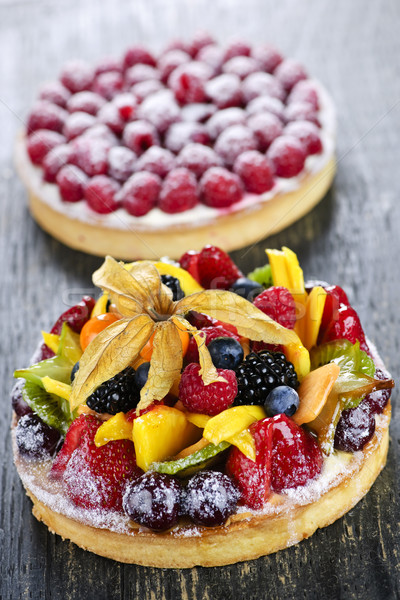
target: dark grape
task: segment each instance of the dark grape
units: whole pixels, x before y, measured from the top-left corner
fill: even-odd
[[[375,430],[375,421],[374,416],[370,411],[368,406],[361,403],[357,408],[348,409],[343,411],[336,429],[335,436],[334,445],[336,449],[348,452],[355,452],[361,450],[369,442],[373,435]]]
[[[61,441],[61,436],[59,432],[46,424],[35,414],[31,413],[23,416],[19,419],[16,429],[16,441],[20,453],[29,458],[47,458],[53,456],[57,450]]]
[[[187,514],[191,517],[194,522],[201,525],[212,526],[223,525],[229,516],[235,512],[237,503],[240,495],[238,490],[232,480],[226,475],[220,472],[214,471],[201,471],[192,477],[188,483],[186,490],[185,506]]]
[[[31,414],[32,410],[23,398],[22,393],[22,389],[24,384],[25,383],[21,381],[16,384],[13,389],[11,395],[11,401],[12,407],[14,411],[18,418],[25,416],[23,415]]]

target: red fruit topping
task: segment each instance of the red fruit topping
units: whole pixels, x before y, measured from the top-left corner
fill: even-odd
[[[207,347],[211,341],[219,337],[229,337],[239,341],[240,337],[237,332],[232,331],[223,324],[220,325],[210,322],[210,318],[205,315],[199,315],[199,318],[195,319],[196,324],[192,322],[197,328],[202,330],[205,336],[205,342]],[[184,359],[189,363],[199,363],[199,358],[198,347],[195,339],[192,337],[189,342],[188,348]],[[201,328],[196,326],[201,323]],[[207,318],[209,323],[207,323]]]
[[[172,72],[168,80],[168,85],[173,91],[178,102],[182,104],[195,103],[203,102],[206,98],[205,87],[205,83],[212,75],[212,71],[210,67],[204,63],[193,61],[179,66]]]
[[[42,85],[40,89],[39,97],[41,100],[45,100],[49,102],[57,105],[63,108],[65,108],[69,99],[71,95],[70,91],[66,88],[58,81],[51,81],[53,82],[48,82]]]
[[[61,314],[51,329],[50,333],[60,335],[63,323],[67,322],[70,328],[77,333],[79,334],[84,325],[89,319],[95,304],[95,301],[92,297],[84,295],[79,303],[71,307]]]
[[[155,174],[144,172],[140,172],[133,175],[126,182],[117,197],[122,203],[127,212],[136,217],[143,216],[156,206],[159,196],[161,188],[161,179]]]
[[[308,121],[313,123],[320,128],[320,123],[317,116],[316,112],[314,108],[311,104],[304,102],[294,102],[287,106],[285,113],[285,119],[287,122],[298,121]]]
[[[73,165],[64,165],[57,174],[56,181],[59,187],[60,194],[63,201],[73,203],[82,200],[84,196],[84,189],[88,179],[87,175],[79,168]]]
[[[200,253],[197,251],[190,250],[183,254],[179,261],[181,267],[190,273],[194,279],[200,283],[200,276],[198,270],[198,260]]]
[[[99,62],[96,67],[95,72],[96,75],[107,72],[111,71],[122,72],[123,68],[122,61],[111,56],[104,56]]]
[[[170,90],[162,90],[147,97],[140,106],[138,112],[139,117],[153,124],[160,133],[165,133],[169,127],[180,119],[180,110]]]
[[[46,155],[54,148],[65,142],[64,136],[54,131],[48,130],[37,130],[27,138],[27,150],[32,163],[37,165],[41,165]]]
[[[274,73],[274,75],[280,82],[286,91],[290,92],[292,89],[299,81],[307,79],[307,74],[303,66],[298,61],[289,58],[284,60],[277,68]]]
[[[224,50],[219,46],[213,44],[205,47],[201,49],[197,56],[197,60],[203,62],[212,68],[214,74],[218,74],[220,71],[224,61]]]
[[[273,432],[272,447],[271,470],[271,489],[278,493],[282,490],[288,488],[292,488],[304,485],[319,474],[321,470],[323,461],[321,451],[317,443],[316,439],[296,424],[286,415],[282,414],[276,416],[271,419]]]
[[[255,59],[263,71],[265,71],[268,73],[272,73],[281,62],[282,62],[283,58],[276,48],[268,44],[264,44],[259,46],[254,47],[251,52],[251,56]]]
[[[314,108],[317,112],[319,108],[319,100],[318,93],[313,82],[308,80],[301,80],[294,86],[287,100],[287,104],[291,104],[293,102],[305,102],[311,104]]]
[[[256,60],[250,57],[246,56],[237,56],[232,58],[224,64],[222,69],[224,73],[232,74],[235,75],[241,79],[243,79],[252,73],[259,71],[259,66]]]
[[[207,145],[210,140],[206,127],[203,124],[195,122],[185,122],[174,123],[169,129],[165,138],[165,144],[168,149],[175,153],[179,153],[186,145],[192,142],[199,144]]]
[[[119,184],[114,180],[104,175],[95,175],[86,186],[84,196],[90,208],[94,211],[101,214],[105,214],[113,212],[119,208],[119,203],[115,197],[120,188]]]
[[[84,132],[83,137],[95,140],[99,140],[107,144],[110,148],[119,144],[118,139],[108,126],[102,123],[98,123],[90,128]]]
[[[162,80],[165,84],[173,70],[182,65],[188,63],[191,59],[190,55],[182,50],[177,49],[164,53],[159,59],[157,65]]]
[[[242,40],[233,40],[228,46],[225,51],[224,62],[226,62],[235,57],[240,56],[250,56],[251,50],[251,46],[246,42]]]
[[[152,66],[156,66],[156,61],[152,54],[144,47],[138,44],[130,47],[126,52],[124,58],[124,68],[126,69],[134,65],[139,63],[146,64]]]
[[[82,136],[77,138],[76,138],[71,142],[72,154],[69,162],[79,167],[90,177],[106,174],[108,169],[107,155],[110,148],[107,142]]]
[[[388,403],[390,399],[391,395],[391,389],[382,389],[367,395],[364,399],[361,404],[369,409],[371,414],[381,414]],[[388,378],[388,374],[385,374],[381,369],[377,369],[374,375],[375,379],[379,379],[383,380]]]
[[[260,96],[255,98],[248,103],[246,110],[249,115],[253,115],[261,113],[271,113],[276,116],[283,122],[285,107],[281,100],[267,96]]]
[[[194,36],[190,44],[189,48],[189,52],[192,57],[196,57],[199,52],[204,48],[210,45],[214,45],[215,41],[213,37],[207,32],[203,31],[198,31]]]
[[[211,117],[207,123],[207,128],[211,138],[215,139],[225,130],[229,127],[235,125],[245,125],[246,121],[246,115],[245,111],[239,108],[232,107],[217,112]]]
[[[218,414],[229,407],[233,402],[237,394],[237,383],[234,371],[223,369],[217,369],[218,375],[224,378],[226,381],[218,381],[205,386],[199,373],[201,365],[192,363],[185,368],[182,374],[179,386],[179,398],[187,410],[212,416]]]
[[[268,73],[259,72],[251,74],[247,77],[245,79],[242,84],[242,91],[245,102],[247,103],[259,96],[269,96],[274,97],[280,100],[284,100],[285,96],[285,92],[280,82],[273,76]]]
[[[119,115],[122,120],[127,121],[131,120],[135,117],[137,108],[137,100],[135,96],[131,93],[123,93],[125,94],[120,94],[113,99],[113,105],[117,107]]]
[[[74,112],[67,117],[63,130],[64,135],[68,141],[79,136],[92,126],[97,123],[96,118],[92,115],[85,112]]]
[[[271,419],[267,418],[256,422],[251,425],[249,429],[254,439],[256,451],[256,460],[254,461],[248,458],[237,448],[233,446],[230,451],[226,465],[226,472],[233,480],[239,488],[241,495],[240,502],[252,509],[261,509],[270,494],[271,463],[272,445],[272,437],[273,429],[271,426]]]
[[[125,82],[127,86],[132,86],[138,83],[149,80],[160,80],[160,75],[159,71],[155,68],[149,65],[143,64],[137,64],[127,70],[125,74]]]
[[[57,146],[48,152],[44,159],[42,163],[43,172],[43,176],[44,180],[51,183],[55,182],[57,173],[62,167],[68,163],[72,155],[72,149],[70,145],[62,144]]]
[[[365,339],[365,335],[362,328],[360,320],[357,313],[351,306],[341,305],[337,314],[337,320],[332,320],[325,333],[323,336],[322,343],[340,339],[346,339],[354,344],[359,340],[361,349],[369,353],[369,349]]]
[[[177,161],[177,166],[186,168],[193,172],[196,177],[200,178],[206,170],[212,167],[222,165],[222,161],[218,155],[210,148],[201,144],[192,143],[185,146],[178,156]]]
[[[140,155],[153,145],[159,145],[159,137],[156,129],[152,124],[142,120],[138,120],[130,123],[126,126],[123,132],[123,141],[136,155]]]
[[[94,78],[94,69],[87,63],[80,60],[73,60],[64,65],[61,74],[60,79],[63,85],[73,93],[75,93],[90,89]]]
[[[180,50],[185,52],[190,55],[190,47],[189,43],[187,43],[180,39],[172,39],[167,45],[164,49],[163,54],[173,50]]]
[[[285,134],[293,136],[299,139],[304,146],[308,155],[321,153],[323,148],[318,128],[314,123],[299,120],[289,123],[285,128]]]
[[[28,117],[27,128],[28,135],[37,130],[46,129],[61,133],[68,113],[59,106],[44,100],[36,102]]]
[[[277,286],[273,286],[262,292],[254,300],[254,305],[268,316],[281,325],[289,329],[293,329],[296,321],[296,307],[293,297],[287,288]]]
[[[112,103],[106,103],[100,110],[97,116],[100,123],[106,125],[112,132],[118,136],[122,135],[125,125],[125,120],[121,116],[117,106]]]
[[[191,311],[187,316],[188,321],[195,327],[198,329],[203,329],[207,327],[211,327],[215,326],[218,322],[216,319],[212,318],[207,315],[200,313],[196,311]],[[190,360],[190,362],[198,362],[198,352],[196,360]],[[190,341],[189,344],[190,346]]]
[[[145,171],[153,173],[163,178],[175,167],[175,157],[169,150],[156,146],[152,146],[144,153],[141,156],[137,161],[135,168],[136,171]]]
[[[138,83],[131,87],[131,92],[137,99],[139,103],[152,94],[164,89],[163,84],[158,80],[149,80]]]
[[[97,75],[92,87],[93,91],[100,95],[108,100],[111,100],[118,94],[122,91],[124,86],[124,82],[122,74],[114,71],[111,71]]]
[[[263,193],[269,190],[273,187],[274,183],[273,169],[269,161],[264,155],[257,151],[249,151],[241,154],[236,160],[234,164],[234,171],[242,180],[245,186],[246,190],[252,193],[259,194]]]
[[[273,141],[267,152],[267,156],[272,162],[275,172],[278,177],[287,178],[293,177],[297,175],[303,170],[306,157],[306,152],[302,143],[296,138],[292,136],[283,135]]]
[[[214,146],[215,151],[221,156],[226,166],[232,167],[238,156],[244,152],[250,150],[257,150],[257,142],[254,134],[250,129],[242,125],[233,125],[229,127],[219,135]]]
[[[163,184],[158,203],[159,208],[165,212],[172,214],[185,211],[194,207],[198,202],[198,197],[197,182],[195,176],[188,169],[182,168],[175,168],[167,176]]]
[[[263,113],[255,114],[248,118],[248,126],[251,130],[256,138],[259,150],[265,152],[274,140],[282,134],[283,130],[283,126],[281,120],[276,115],[267,112]]]
[[[54,461],[49,474],[50,478],[55,479],[61,479],[68,463],[73,453],[82,443],[88,439],[93,438],[97,430],[101,423],[96,417],[82,414],[72,422],[67,432],[63,446],[57,455]]]
[[[108,174],[113,178],[122,183],[126,181],[133,173],[137,158],[134,152],[123,146],[115,146],[110,149],[108,156]]]
[[[189,105],[183,106],[181,109],[181,115],[182,121],[186,121],[200,123],[205,123],[216,111],[216,107],[209,103],[194,103]]]
[[[231,107],[240,106],[242,102],[241,84],[239,76],[229,73],[225,73],[208,81],[205,85],[206,96],[220,109],[223,109]]]
[[[207,245],[201,250],[198,263],[201,285],[206,288],[217,289],[228,289],[238,278],[244,276],[239,269],[227,253],[215,246],[211,245]]]
[[[350,305],[347,295],[341,287],[334,285],[322,285],[327,293],[325,301],[324,309],[320,327],[320,336],[321,338],[332,321],[337,321],[339,317],[338,309],[342,307],[346,307]],[[317,343],[321,343],[320,338]],[[317,281],[315,285],[319,285]]]
[[[70,97],[67,103],[67,109],[71,112],[83,112],[88,113],[92,115],[96,115],[100,109],[106,102],[104,98],[98,94],[90,91],[84,91],[76,94]]]
[[[200,189],[202,200],[206,205],[217,208],[226,208],[239,201],[243,195],[243,187],[240,178],[226,169],[221,167],[212,167],[205,172],[200,181]]]

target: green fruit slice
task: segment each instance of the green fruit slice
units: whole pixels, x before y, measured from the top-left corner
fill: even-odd
[[[262,267],[258,267],[253,271],[248,274],[247,277],[252,280],[267,288],[273,285],[272,273],[271,269],[270,264],[267,264]]]
[[[203,448],[183,458],[171,461],[155,462],[150,466],[151,470],[170,475],[177,475],[181,477],[191,475],[194,471],[209,465],[211,460],[230,446],[229,442],[223,441],[216,445],[210,443]]]
[[[33,411],[48,425],[58,430],[65,435],[72,421],[72,417],[69,405],[67,401],[53,394],[48,393],[40,386],[30,381],[26,381],[22,391],[23,398]]]
[[[54,357],[44,360],[25,369],[19,369],[14,372],[14,377],[18,378],[22,378],[39,386],[42,386],[41,378],[47,375],[52,378],[64,383],[70,383],[70,377],[73,364],[63,356],[57,355]]]
[[[329,342],[313,348],[310,353],[311,365],[312,370],[330,362],[334,362],[339,365],[341,372],[359,372],[371,377],[373,377],[375,370],[375,366],[373,360],[365,352],[360,349],[360,345],[358,341],[354,344],[346,340],[336,340],[338,341]]]

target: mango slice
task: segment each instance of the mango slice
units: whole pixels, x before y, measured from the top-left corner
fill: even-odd
[[[308,375],[310,371],[310,356],[308,350],[301,344],[293,343],[285,346],[284,349],[284,353],[287,359],[294,365],[296,373],[300,382],[305,378],[304,377]]]
[[[262,407],[257,406],[253,408],[260,409],[257,416],[251,413],[246,406],[237,406],[229,408],[210,419],[205,426],[203,433],[203,437],[216,445],[222,441],[231,438],[246,429],[255,421],[265,417],[265,413]]]
[[[107,306],[109,298],[108,294],[105,292],[99,297],[94,306],[91,313],[90,318],[92,318],[105,313],[107,312]]]
[[[124,439],[132,440],[133,422],[126,419],[125,413],[119,412],[103,423],[98,429],[95,436],[95,445],[99,447],[104,445],[110,441]]]
[[[321,286],[316,286],[311,291],[307,298],[306,307],[305,321],[303,329],[303,335],[302,340],[305,347],[309,350],[316,345],[323,314],[324,310],[327,293]]]
[[[303,379],[298,390],[300,401],[299,407],[292,418],[299,425],[313,421],[317,418],[320,414],[326,403],[340,372],[340,367],[334,363],[329,363],[311,372]]]
[[[62,398],[68,401],[72,390],[71,385],[62,382],[52,378],[48,376],[44,376],[41,380],[44,388],[46,392],[53,394]]]

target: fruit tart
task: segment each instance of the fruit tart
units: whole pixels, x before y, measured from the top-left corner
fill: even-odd
[[[185,253],[178,263],[171,261],[121,263],[108,256],[92,280],[103,292],[96,302],[88,296],[61,315],[38,349],[31,366],[15,371],[18,381],[12,393],[14,458],[24,488],[33,502],[33,514],[53,531],[83,548],[118,561],[160,567],[218,566],[251,559],[294,545],[348,512],[367,492],[386,462],[391,392],[394,383],[364,332],[357,314],[342,288],[323,282],[305,283],[296,255],[287,248],[266,251],[270,262],[245,276],[226,253],[213,245]]]
[[[94,67],[82,61],[70,61],[62,68],[58,80],[43,85],[16,145],[16,166],[28,192],[31,213],[43,229],[73,248],[102,256],[109,254],[122,259],[156,258],[165,255],[177,259],[188,248],[199,249],[211,241],[228,251],[252,243],[284,228],[304,215],[324,196],[334,176],[335,116],[332,100],[321,84],[310,78],[302,65],[267,44],[253,45],[238,40],[222,48],[210,35],[198,34],[190,43],[174,42],[158,55],[139,45],[131,46],[120,59],[103,59]]]

